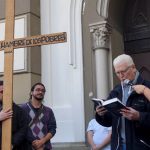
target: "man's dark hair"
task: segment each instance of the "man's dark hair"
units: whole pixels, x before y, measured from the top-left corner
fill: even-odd
[[[36,86],[39,85],[43,86],[45,91],[46,91],[46,89],[44,85],[44,84],[41,83],[41,82],[37,82],[39,83],[35,83],[31,88],[30,93],[30,101],[32,97],[31,92],[33,92]]]
[[[1,79],[0,82],[0,86],[3,85],[3,81]]]

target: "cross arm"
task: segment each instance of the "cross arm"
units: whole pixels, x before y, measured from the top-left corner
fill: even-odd
[[[0,50],[3,50],[4,49],[13,47],[13,49],[26,47],[30,47],[44,45],[53,44],[66,42],[67,40],[67,36],[66,32],[61,32],[59,33],[49,34],[41,35],[33,36],[25,38],[20,38],[9,41],[3,40],[5,41],[0,41]]]

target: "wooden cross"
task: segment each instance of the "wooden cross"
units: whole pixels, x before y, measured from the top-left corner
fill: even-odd
[[[14,20],[15,0],[6,0],[6,14],[5,33],[5,39],[4,41],[0,41],[0,50],[4,50],[4,86],[3,105],[3,109],[5,110],[9,108],[13,109],[12,108],[13,90],[13,66],[14,52],[14,48],[19,48],[23,47],[36,46],[50,44],[66,42],[67,40],[66,34],[65,32],[53,34],[42,35],[29,37],[27,38],[22,38],[14,39]],[[8,119],[2,122],[2,150],[11,150],[11,135],[12,131],[11,127],[12,119]]]

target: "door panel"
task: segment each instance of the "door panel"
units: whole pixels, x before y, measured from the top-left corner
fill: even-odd
[[[150,80],[150,0],[127,0],[126,5],[124,20],[124,28],[123,26],[124,32],[124,49],[125,53],[131,55],[133,58],[138,70],[140,71],[144,79]]]

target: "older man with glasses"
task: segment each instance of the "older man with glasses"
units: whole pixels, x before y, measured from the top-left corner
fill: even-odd
[[[122,109],[120,113],[121,113],[121,117],[117,116],[114,116],[113,114],[102,107],[97,107],[96,110],[96,120],[102,125],[107,127],[112,126],[112,132],[111,149],[114,150],[150,150],[150,103],[146,97],[144,95],[136,93],[133,89],[132,86],[139,84],[146,85],[144,86],[150,87],[150,82],[147,81],[142,78],[140,74],[137,70],[132,58],[129,55],[123,54],[115,58],[113,62],[114,69],[117,76],[121,83],[114,88],[110,93],[108,97],[108,99],[115,98],[117,97],[119,99],[126,105],[128,109]]]

